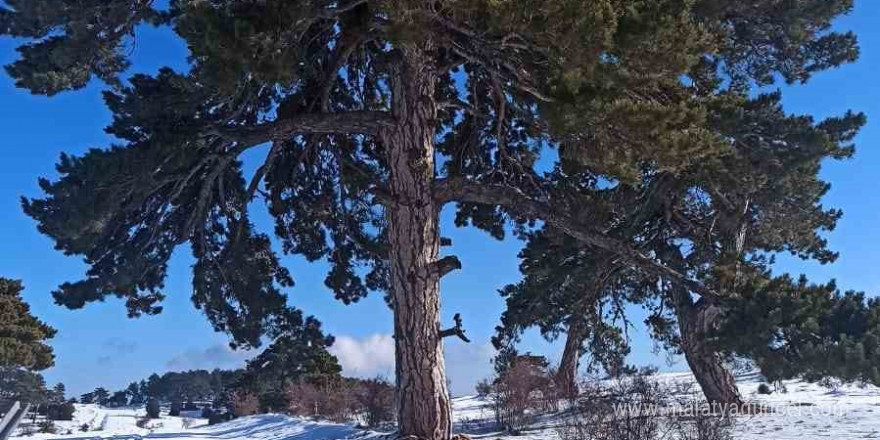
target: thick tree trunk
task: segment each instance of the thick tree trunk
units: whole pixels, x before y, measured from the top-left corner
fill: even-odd
[[[396,398],[399,432],[402,437],[412,436],[427,440],[445,440],[451,437],[451,407],[447,388],[439,318],[439,272],[436,264],[439,258],[439,205],[433,200],[434,162],[434,139],[436,123],[435,74],[425,55],[425,48],[406,47],[401,50],[402,63],[391,79],[393,114],[397,121],[397,126],[380,131],[380,137],[386,149],[390,170],[389,189],[393,200],[387,205],[388,235],[390,243],[391,285],[393,298],[396,357]]]
[[[717,307],[704,302],[698,302],[697,304],[686,306],[686,310],[679,311],[679,322],[682,339],[682,347],[687,361],[709,404],[716,405],[717,409],[726,411],[735,405],[741,407],[743,402],[735,381],[734,377],[725,366],[719,354],[714,351],[706,342],[706,334],[720,318],[721,310]]]
[[[573,320],[570,324],[568,329],[566,342],[556,379],[557,385],[564,396],[569,397],[576,396],[578,391],[577,382],[577,375],[583,343],[587,335],[586,328],[580,320]]]

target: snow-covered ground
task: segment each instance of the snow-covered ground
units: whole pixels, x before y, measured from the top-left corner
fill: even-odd
[[[740,391],[746,401],[764,406],[772,410],[765,413],[744,415],[737,417],[733,433],[737,439],[744,440],[770,439],[775,440],[851,439],[880,439],[880,388],[869,385],[865,386],[849,385],[832,388],[797,380],[785,381],[779,391],[764,395],[758,393],[758,388],[762,381],[757,375],[749,375],[738,379]],[[455,416],[457,430],[468,432],[472,438],[477,438],[513,440],[527,438],[531,440],[559,440],[555,428],[560,422],[560,418],[548,417],[540,418],[519,437],[509,437],[491,429],[492,411],[485,402],[475,397],[471,396],[454,399]],[[656,375],[655,379],[665,385],[667,390],[690,391],[674,397],[699,399],[701,393],[690,373],[668,373]]]
[[[143,418],[146,413],[144,408],[105,408],[94,405],[75,404],[76,410],[72,421],[54,421],[56,434],[44,434],[40,433],[25,437],[11,437],[16,440],[27,439],[64,439],[85,438],[92,439],[99,438],[146,437],[153,433],[161,434],[174,433],[207,425],[207,420],[198,418],[164,416],[159,419],[149,421],[144,428],[137,427],[137,420]],[[19,436],[26,426],[21,426],[18,431]],[[30,420],[26,419],[22,425],[28,425]]]
[[[880,388],[869,386],[844,386],[834,389],[798,381],[785,382],[786,392],[758,395],[759,377],[742,377],[738,383],[743,396],[749,401],[769,406],[774,412],[739,417],[735,430],[737,440],[880,439]],[[273,414],[240,418],[223,424],[208,426],[203,419],[164,416],[151,422],[146,428],[136,427],[136,420],[144,415],[143,409],[108,409],[90,405],[78,405],[74,421],[56,423],[58,434],[35,434],[29,437],[13,437],[13,440],[107,439],[116,440],[164,439],[169,440],[380,440],[384,434],[360,430],[352,425],[328,423]],[[540,418],[519,436],[508,436],[492,428],[493,414],[486,401],[471,396],[453,399],[456,431],[465,433],[475,439],[526,440],[559,440],[555,427],[560,420],[552,415]],[[694,382],[691,375],[683,373],[657,375],[657,379],[682,393],[689,387],[673,385]],[[695,385],[689,389],[696,397],[699,390]],[[87,424],[90,431],[82,432],[80,427]]]

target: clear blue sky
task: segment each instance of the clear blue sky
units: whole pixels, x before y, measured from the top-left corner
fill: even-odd
[[[35,314],[60,330],[53,342],[58,364],[44,374],[49,382],[63,381],[76,395],[100,385],[114,389],[154,372],[179,369],[239,366],[250,354],[227,351],[225,335],[215,333],[190,303],[190,264],[188,249],[180,248],[171,267],[164,313],[156,317],[127,319],[122,301],[110,300],[73,312],[54,305],[50,293],[62,282],[79,280],[85,267],[79,259],[56,252],[50,240],[37,232],[34,222],[21,213],[20,196],[39,196],[37,177],[55,177],[54,165],[62,151],[77,154],[91,147],[106,147],[112,140],[102,131],[111,118],[100,97],[101,84],[51,98],[40,97],[15,89],[9,76],[0,76],[0,276],[22,279],[27,287],[24,295]],[[823,117],[841,114],[848,109],[866,112],[870,121],[857,140],[857,154],[853,160],[826,164],[822,173],[833,185],[825,204],[843,209],[845,214],[836,231],[829,235],[831,246],[842,253],[837,263],[825,267],[781,257],[778,270],[808,274],[815,282],[836,278],[841,288],[880,293],[880,189],[876,179],[880,172],[880,35],[880,1],[857,0],[855,13],[838,21],[837,28],[854,30],[860,38],[862,56],[858,63],[820,74],[808,84],[784,88],[786,111]],[[512,238],[500,243],[473,229],[454,229],[449,211],[444,213],[444,234],[454,240],[453,252],[463,261],[463,269],[445,278],[442,284],[444,320],[461,311],[473,343],[467,346],[456,340],[448,342],[447,355],[454,393],[468,393],[475,380],[489,374],[489,339],[504,307],[496,289],[519,279],[516,255],[522,244]],[[338,337],[337,349],[348,374],[390,373],[391,315],[378,294],[350,307],[337,302],[322,284],[327,267],[285,257],[298,283],[289,293],[292,303],[323,320],[327,331]],[[181,69],[186,56],[185,47],[168,32],[145,27],[139,29],[132,71],[152,73],[165,64]],[[653,355],[651,343],[637,330],[631,333],[635,346],[631,362],[681,370],[682,364],[666,366],[663,355]],[[523,347],[559,359],[560,344],[546,344],[536,335],[528,334]],[[14,61],[16,41],[0,37],[0,65]]]

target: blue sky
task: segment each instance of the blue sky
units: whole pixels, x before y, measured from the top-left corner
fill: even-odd
[[[174,257],[167,284],[165,310],[160,316],[128,320],[122,301],[110,300],[74,312],[54,305],[50,294],[61,282],[79,280],[86,266],[78,259],[56,252],[51,241],[37,232],[34,222],[21,212],[20,196],[39,197],[37,177],[55,177],[54,165],[62,151],[76,154],[92,147],[106,147],[112,140],[102,131],[111,118],[100,97],[101,84],[95,83],[83,90],[45,99],[14,88],[11,78],[0,74],[0,254],[0,276],[24,280],[25,296],[35,314],[60,330],[52,342],[58,359],[55,367],[43,373],[50,383],[62,381],[75,395],[100,386],[117,388],[155,372],[195,368],[236,367],[253,354],[230,352],[225,335],[215,333],[190,302],[190,261],[187,249],[181,248]],[[836,278],[840,287],[880,294],[880,189],[876,178],[880,172],[880,29],[880,1],[859,0],[853,15],[839,20],[836,27],[857,32],[863,53],[858,63],[818,75],[809,84],[783,88],[787,112],[806,113],[820,118],[841,114],[848,109],[866,112],[870,121],[857,139],[857,154],[853,160],[825,164],[822,174],[833,186],[824,203],[844,210],[844,217],[829,238],[832,247],[842,254],[836,263],[825,266],[782,257],[777,265],[778,271],[808,274],[815,282]],[[444,235],[453,238],[453,250],[465,267],[442,280],[444,321],[449,322],[453,314],[461,312],[473,344],[466,345],[457,340],[447,342],[447,362],[455,394],[469,392],[476,380],[491,373],[489,340],[505,305],[495,291],[519,278],[516,255],[522,244],[514,239],[499,242],[474,229],[455,229],[449,211],[443,213]],[[292,303],[323,320],[326,330],[338,337],[335,349],[349,375],[389,374],[392,370],[391,316],[379,294],[348,307],[337,301],[323,285],[326,266],[285,256],[298,284],[288,292]],[[187,50],[171,33],[147,27],[139,28],[132,72],[152,73],[165,64],[179,68],[184,65]],[[653,364],[672,371],[687,368],[680,362],[669,366],[664,355],[652,353],[652,344],[636,329],[631,333],[635,347],[630,363]],[[558,359],[561,344],[548,344],[531,332],[522,347]],[[0,37],[0,65],[14,61],[16,41]]]

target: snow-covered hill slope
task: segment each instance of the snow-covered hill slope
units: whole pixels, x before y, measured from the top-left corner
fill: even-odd
[[[763,404],[775,409],[772,413],[741,416],[736,424],[735,437],[742,440],[880,439],[880,387],[844,386],[832,389],[799,381],[789,381],[784,384],[787,391],[764,395],[756,393],[761,381],[756,375],[740,378],[739,385],[743,396],[749,401]],[[58,434],[38,434],[28,437],[14,437],[13,440],[105,439],[118,440],[162,439],[169,440],[381,440],[386,434],[360,430],[352,425],[319,422],[273,414],[244,417],[219,425],[207,426],[204,420],[164,416],[143,428],[136,427],[136,420],[143,415],[143,409],[107,409],[89,405],[78,405],[74,422],[57,422]],[[453,399],[456,431],[468,434],[475,439],[530,440],[558,440],[556,428],[561,419],[552,415],[538,418],[536,423],[519,436],[509,436],[494,429],[492,422],[493,414],[487,402],[472,396]],[[693,383],[691,374],[660,374],[656,379],[683,393],[689,388],[678,384]],[[690,392],[697,397],[700,389],[691,385]],[[79,427],[85,423],[90,430],[82,433]]]

